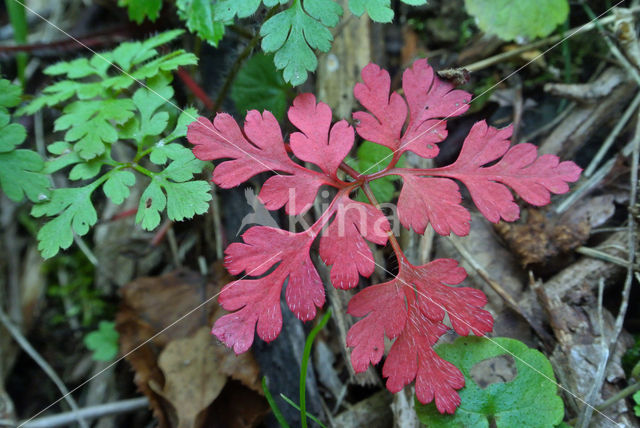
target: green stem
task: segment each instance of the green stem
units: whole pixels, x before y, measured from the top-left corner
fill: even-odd
[[[313,342],[316,336],[327,323],[331,315],[331,309],[328,309],[326,313],[321,320],[312,330],[306,340],[303,355],[300,378],[300,410],[302,427],[307,428],[306,397],[306,382],[308,363]]]
[[[297,410],[300,411],[300,407],[296,404],[290,399],[288,397],[281,393],[280,397]],[[326,427],[321,421],[311,414],[307,414],[309,415],[307,416],[323,428],[327,428]]]
[[[265,397],[271,408],[273,412],[276,419],[282,428],[290,428],[281,412],[279,408],[275,402],[268,388],[267,384],[267,380],[266,376],[263,376],[262,381],[262,387]]]
[[[14,31],[14,39],[18,45],[25,45],[27,42],[28,30],[25,7],[22,4],[13,0],[5,0],[5,3],[11,24]],[[22,52],[17,54],[16,58],[17,66],[17,73],[23,89],[25,88],[25,71],[28,59],[27,53]]]

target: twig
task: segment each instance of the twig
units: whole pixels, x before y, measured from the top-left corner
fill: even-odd
[[[458,237],[450,236],[450,241],[454,247],[460,254],[473,268],[482,279],[499,295],[504,299],[508,306],[522,317],[532,328],[545,344],[549,344],[552,340],[548,333],[537,323],[532,320],[530,316],[523,311],[514,299],[499,283],[492,279],[489,275],[460,242]]]
[[[597,310],[600,333],[601,359],[591,388],[584,400],[588,403],[593,403],[604,381],[605,371],[610,356],[608,342],[605,338],[603,315],[603,303],[604,279],[601,277],[599,281],[598,292],[598,305]],[[580,426],[582,428],[587,428],[591,420],[594,407],[590,405],[585,407],[584,410],[576,426]]]
[[[629,265],[628,261],[621,258],[593,248],[581,246],[576,249],[576,252],[586,256],[599,259],[625,267]]]
[[[614,128],[603,143],[598,151],[584,172],[584,177],[590,177],[617,137],[629,120],[632,114],[637,110],[640,105],[640,91],[627,108],[623,115],[617,123]]]
[[[586,13],[592,21],[604,40],[612,54],[616,57],[620,64],[631,76],[640,87],[640,75],[635,66],[631,64],[619,49],[609,38],[605,32],[603,26],[602,27],[604,20],[599,20],[591,9],[586,3],[582,2],[582,5]],[[614,16],[610,18],[614,21],[618,18]]]
[[[88,424],[85,421],[78,413],[79,407],[71,395],[63,382],[58,376],[53,369],[38,353],[31,345],[20,331],[10,320],[4,311],[0,308],[0,321],[18,344],[40,367],[49,377],[57,387],[73,411],[74,418],[82,428],[89,428]]]
[[[558,214],[562,213],[568,209],[574,203],[583,196],[591,191],[600,181],[604,179],[614,166],[616,158],[612,158],[595,173],[571,192],[572,193],[556,206],[555,211]]]
[[[465,66],[463,67],[470,71],[477,71],[501,62],[505,60],[519,55],[525,52],[558,42],[564,38],[569,37],[593,30],[596,26],[610,23],[615,21],[615,17],[611,16],[600,20],[598,24],[592,22],[575,28],[568,31],[563,34],[559,34],[521,47],[516,49],[493,56]],[[640,12],[640,7],[635,7],[630,9],[631,13],[636,13]]]
[[[75,421],[77,416],[81,416],[87,420],[91,420],[107,416],[121,414],[137,410],[148,406],[149,402],[146,397],[142,397],[133,399],[123,400],[110,403],[92,406],[81,409],[76,412],[66,412],[51,416],[47,416],[29,421],[19,426],[22,428],[52,428],[62,426],[67,426]]]
[[[636,223],[633,213],[633,209],[637,196],[638,171],[640,152],[640,113],[633,140],[632,159],[631,164],[630,185],[628,215],[628,234],[627,238],[628,244],[628,258],[627,273],[622,293],[622,300],[618,314],[615,321],[614,330],[610,344],[610,353],[613,354],[617,345],[619,336],[622,330],[625,316],[628,308],[630,291],[633,280],[635,257],[636,229]]]
[[[625,398],[631,395],[640,390],[640,381],[630,385],[623,389],[600,404],[594,407],[596,410],[601,411],[605,410],[620,400]],[[574,425],[577,419],[575,419],[568,421],[568,425]]]

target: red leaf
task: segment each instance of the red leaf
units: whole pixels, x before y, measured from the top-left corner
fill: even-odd
[[[348,346],[353,348],[351,355],[352,366],[357,373],[365,371],[370,363],[374,365],[380,361],[384,352],[384,335],[391,339],[397,337],[405,327],[406,317],[405,299],[402,290],[402,285],[395,279],[389,282],[370,286],[361,291],[350,300],[347,311],[350,315],[359,317],[366,316],[351,327],[347,335],[346,342]]]
[[[375,64],[370,64],[362,70],[363,83],[356,84],[354,94],[363,106],[372,113],[357,112],[352,115],[359,123],[356,128],[358,133],[364,138],[387,147],[400,154],[408,150],[426,158],[433,158],[439,153],[436,144],[447,138],[446,123],[443,119],[464,113],[468,108],[470,94],[460,90],[454,90],[453,85],[438,78],[425,59],[416,61],[410,69],[406,70],[403,76],[403,89],[407,103],[395,91],[390,96],[390,75]],[[409,123],[403,135],[402,130],[407,114],[407,104],[409,109]]]
[[[196,157],[202,160],[232,159],[219,164],[214,171],[212,180],[222,188],[235,187],[259,173],[270,171],[277,173],[265,183],[259,197],[268,209],[273,210],[283,207],[288,214],[295,215],[306,211],[312,204],[321,185],[340,187],[345,184],[336,178],[336,170],[352,147],[354,137],[353,130],[344,120],[331,127],[331,111],[325,103],[316,104],[314,95],[302,94],[296,98],[289,112],[290,119],[302,132],[295,132],[291,138],[291,146],[294,153],[300,159],[314,163],[321,167],[323,173],[310,170],[295,163],[287,153],[279,124],[273,115],[266,110],[262,115],[254,110],[247,112],[243,132],[232,117],[223,113],[216,115],[213,124],[203,116],[188,126],[187,138],[194,146],[193,151]]]
[[[368,277],[374,272],[375,264],[373,256],[364,239],[380,245],[386,244],[387,238],[387,233],[390,229],[389,223],[383,213],[371,205],[350,200],[347,196],[340,199],[336,206],[336,216],[321,238],[319,251],[322,259],[327,265],[332,266],[330,274],[331,282],[336,288],[345,289],[353,288],[358,285],[359,275]]]
[[[422,266],[413,266],[403,259],[399,274],[393,281],[368,287],[353,297],[349,304],[348,313],[354,316],[367,316],[352,326],[347,336],[347,345],[353,348],[351,359],[355,371],[360,372],[366,370],[369,363],[375,364],[380,361],[384,347],[384,334],[390,339],[397,337],[383,366],[383,376],[388,378],[387,387],[391,392],[397,392],[415,379],[417,397],[424,404],[434,399],[440,412],[453,413],[461,401],[456,391],[464,386],[464,377],[453,365],[441,359],[432,349],[440,336],[449,329],[442,321],[446,312],[455,331],[462,335],[474,334],[479,335],[491,331],[493,323],[491,315],[480,307],[486,303],[486,298],[480,290],[464,287],[452,287],[446,284],[457,285],[465,279],[466,273],[455,260],[441,259]]]
[[[289,120],[302,132],[296,132],[291,135],[290,142],[292,151],[299,159],[316,164],[328,175],[335,178],[339,166],[353,146],[354,136],[353,128],[344,120],[338,122],[331,128],[332,112],[328,105],[324,103],[316,103],[315,95],[309,94],[300,94],[294,101],[288,113]]]
[[[266,110],[263,115],[253,109],[247,113],[243,134],[235,120],[230,115],[223,113],[217,114],[213,123],[202,116],[188,126],[187,139],[194,145],[193,151],[196,157],[202,160],[233,159],[222,163],[215,168],[212,180],[222,188],[231,188],[237,186],[257,174],[267,171],[294,173],[298,167],[289,157],[286,152],[279,124],[273,115]]]
[[[265,226],[254,226],[243,234],[244,243],[233,243],[226,250],[225,264],[230,273],[238,274],[243,271],[254,276],[263,274],[278,262],[279,264],[272,272],[262,278],[237,281],[226,286],[219,297],[219,302],[225,310],[236,311],[217,320],[212,332],[228,346],[233,347],[237,354],[243,352],[250,347],[253,340],[253,333],[256,323],[258,335],[265,341],[270,341],[276,338],[280,331],[282,323],[279,300],[283,283],[288,279],[285,295],[288,306],[300,320],[306,321],[314,318],[316,314],[316,307],[321,307],[325,301],[323,284],[309,256],[309,250],[315,236],[309,233],[293,233]]]
[[[419,311],[415,306],[411,304],[405,329],[392,346],[383,367],[383,376],[387,378],[387,390],[396,393],[415,379],[416,396],[421,403],[426,404],[435,399],[436,406],[441,413],[453,413],[460,404],[460,398],[456,390],[462,388],[465,383],[463,374],[452,364],[439,357],[432,348],[439,338],[448,328],[442,324],[432,322]]]
[[[480,308],[487,303],[486,297],[482,292],[476,289],[467,287],[451,287],[446,284],[456,285],[462,282],[466,277],[466,271],[458,265],[457,261],[450,259],[439,259],[422,266],[412,267],[406,275],[407,282],[411,283],[416,289],[418,305],[422,313],[432,321],[437,322],[442,321],[446,312],[453,328],[458,334],[466,336],[472,332],[476,335],[480,336],[492,330],[493,322],[491,314]]]
[[[451,232],[463,237],[469,233],[471,216],[468,211],[460,205],[461,199],[457,184],[452,180],[441,178],[426,178],[403,174],[403,185],[398,202],[398,215],[401,222],[408,229],[412,228],[416,233],[423,234],[427,226],[430,223],[439,235],[447,235]]]
[[[511,126],[500,130],[487,126],[486,122],[482,121],[475,124],[465,140],[460,155],[454,164],[441,168],[424,170],[425,175],[435,175],[459,179],[467,186],[475,204],[483,215],[492,222],[497,222],[502,218],[508,221],[516,220],[519,216],[519,209],[507,185],[526,201],[537,206],[548,204],[550,200],[550,193],[561,194],[569,190],[567,183],[578,181],[581,170],[575,163],[568,161],[560,162],[557,156],[547,154],[537,157],[536,146],[526,143],[510,147]],[[483,166],[497,160],[493,166]]]

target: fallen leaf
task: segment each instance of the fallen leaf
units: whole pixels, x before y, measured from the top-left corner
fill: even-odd
[[[158,364],[165,377],[165,383],[161,392],[162,396],[170,402],[177,414],[178,428],[202,428],[202,413],[219,395],[227,381],[227,376],[219,370],[220,368],[216,362],[213,340],[208,327],[203,327],[192,336],[187,338],[175,340],[168,344],[158,359]]]
[[[170,343],[190,337],[205,327],[209,330],[214,321],[224,314],[214,297],[219,291],[221,285],[231,280],[222,267],[215,264],[208,282],[198,273],[184,270],[172,272],[161,276],[138,278],[121,288],[122,298],[121,306],[116,318],[116,329],[120,335],[120,352],[131,365],[135,372],[134,381],[139,390],[149,399],[151,408],[160,428],[173,428],[171,417],[175,415],[163,396],[166,378],[158,364],[159,356]],[[248,353],[238,357],[223,345],[211,338],[211,359],[219,372],[241,382],[247,387],[260,394],[259,368],[252,354]]]

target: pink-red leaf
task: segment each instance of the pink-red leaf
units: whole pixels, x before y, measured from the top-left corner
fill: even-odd
[[[368,277],[374,272],[375,266],[374,258],[364,238],[379,245],[384,245],[387,240],[387,233],[390,229],[390,225],[384,214],[372,205],[354,201],[345,196],[337,202],[335,218],[321,238],[319,251],[322,259],[327,265],[332,266],[330,274],[331,282],[336,288],[347,289],[357,286],[360,275]]]
[[[470,228],[470,214],[461,204],[461,196],[456,183],[450,179],[442,178],[427,178],[403,174],[403,185],[398,202],[398,217],[405,228],[412,228],[416,233],[423,234],[427,226],[430,224],[439,235],[447,235],[451,232],[460,236],[468,235]]]
[[[296,172],[296,166],[286,152],[279,124],[275,118],[270,112],[266,111],[262,115],[253,109],[247,113],[244,128],[244,135],[236,122],[230,115],[223,113],[217,114],[213,122],[203,117],[188,125],[187,138],[194,146],[193,151],[196,157],[203,160],[232,159],[218,165],[214,170],[213,181],[221,187],[230,188],[238,185],[259,173],[268,171],[292,173]]]
[[[288,113],[289,120],[302,132],[296,132],[291,135],[290,142],[292,151],[299,159],[316,164],[328,175],[335,178],[339,166],[353,146],[354,136],[353,128],[344,120],[338,122],[331,128],[332,112],[328,105],[321,102],[316,104],[315,96],[311,94],[300,94],[294,101]]]
[[[235,275],[244,271],[249,275],[262,275],[277,263],[280,263],[272,272],[262,278],[237,281],[226,286],[219,298],[219,303],[227,310],[236,312],[223,316],[214,325],[213,332],[219,339],[239,353],[248,350],[253,340],[253,333],[256,323],[258,335],[264,340],[269,341],[275,339],[280,332],[282,321],[280,310],[279,298],[283,284],[288,278],[285,296],[288,307],[301,320],[306,321],[314,318],[316,314],[316,307],[321,307],[325,301],[323,284],[308,252],[315,237],[308,233],[293,233],[278,229],[264,226],[254,226],[243,234],[244,243],[233,243],[227,248],[225,262],[227,269]]]
[[[560,162],[557,156],[547,154],[537,157],[536,147],[527,143],[517,145],[510,148],[511,127],[496,129],[482,121],[475,124],[465,140],[460,154],[455,163],[445,167],[425,171],[425,175],[436,175],[459,179],[467,186],[475,204],[483,215],[492,222],[498,222],[501,218],[508,221],[516,220],[519,216],[519,209],[506,185],[511,188],[526,201],[537,206],[549,204],[551,193],[560,194],[565,193],[570,189],[567,183],[578,181],[581,170],[575,163],[568,161]],[[497,160],[494,165],[484,166]]]
[[[456,390],[462,388],[465,383],[463,374],[452,364],[439,357],[432,348],[439,338],[448,328],[442,324],[433,322],[427,318],[417,309],[415,305],[411,305],[409,311],[405,329],[394,343],[383,366],[383,376],[387,378],[387,389],[392,392],[398,392],[415,379],[416,396],[421,403],[425,404],[435,399],[436,406],[441,413],[453,413],[460,404],[460,398]]]
[[[455,90],[453,85],[438,78],[425,59],[415,61],[410,69],[406,70],[403,76],[403,88],[407,102],[395,92],[390,94],[390,75],[375,64],[370,64],[362,70],[363,83],[355,84],[354,95],[369,112],[355,112],[352,117],[359,122],[355,130],[364,138],[387,147],[400,154],[406,151],[411,151],[425,158],[434,158],[438,153],[437,144],[446,138],[446,118],[460,115],[468,109],[470,94],[460,90]],[[404,133],[402,131],[407,115],[407,103],[409,112],[409,122]]]
[[[375,365],[381,360],[384,352],[384,335],[392,339],[398,336],[405,327],[406,317],[405,299],[401,284],[395,279],[389,282],[370,286],[361,291],[350,300],[348,307],[348,313],[357,317],[367,316],[350,327],[346,340],[347,346],[352,347],[351,359],[352,365],[356,373],[365,371],[370,364]]]
[[[368,287],[352,298],[347,311],[354,316],[366,316],[352,327],[347,336],[347,345],[353,348],[351,359],[356,372],[365,371],[369,363],[376,364],[382,357],[385,335],[390,339],[397,337],[384,364],[383,376],[387,378],[387,388],[394,393],[415,380],[417,397],[423,404],[435,400],[440,413],[453,413],[461,401],[456,391],[464,386],[464,377],[453,365],[441,359],[432,349],[440,336],[450,328],[442,323],[446,312],[455,331],[462,335],[474,334],[479,335],[491,331],[493,323],[492,315],[480,308],[487,302],[484,294],[477,290],[465,287],[451,287],[465,280],[466,272],[454,260],[442,259],[417,267],[402,259],[399,275],[393,281]]]

